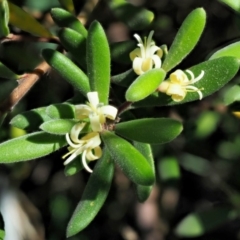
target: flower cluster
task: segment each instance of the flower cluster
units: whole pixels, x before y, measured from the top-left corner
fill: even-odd
[[[82,163],[84,167],[88,172],[92,172],[87,163],[87,161],[92,161],[100,158],[102,154],[102,151],[100,146],[101,142],[99,132],[101,132],[105,123],[107,119],[115,120],[117,113],[117,109],[112,106],[99,103],[98,92],[89,92],[87,95],[89,102],[86,104],[75,105],[76,114],[76,118],[81,121],[74,125],[70,133],[66,134],[66,140],[69,145],[68,152],[63,158],[69,157],[65,160],[64,165],[66,165],[75,159],[78,155],[82,154]]]
[[[196,87],[191,85],[199,81],[204,75],[204,71],[201,71],[200,75],[199,76],[195,78],[193,72],[189,70],[185,70],[191,77],[190,81],[186,74],[181,70],[177,70],[171,74],[169,80],[165,81],[162,82],[158,88],[159,91],[165,93],[171,97],[173,101],[178,102],[182,101],[185,97],[188,91],[189,92],[197,92],[199,96],[200,101],[201,100],[203,96],[201,90],[203,90]]]
[[[162,63],[161,60],[163,53],[162,49],[160,47],[156,46],[154,41],[152,41],[152,37],[154,32],[152,30],[147,38],[145,37],[143,42],[142,40],[138,34],[134,34],[134,36],[137,40],[138,42],[137,46],[139,47],[135,49],[130,53],[130,58],[133,62],[133,69],[137,75],[140,75],[153,68],[160,68]]]

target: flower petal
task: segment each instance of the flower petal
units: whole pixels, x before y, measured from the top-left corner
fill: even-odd
[[[96,107],[99,103],[99,101],[98,92],[88,92],[87,95],[90,105]]]
[[[143,59],[138,57],[136,57],[133,62],[133,68],[136,74],[139,75],[143,74],[145,72],[142,71],[142,67]]]
[[[102,106],[101,109],[103,114],[108,118],[112,120],[114,120],[116,117],[118,110],[118,109],[112,106],[108,105],[104,106]]]
[[[153,55],[152,58],[152,59],[154,63],[154,68],[160,68],[161,66],[161,60],[157,55]]]
[[[131,51],[129,55],[131,60],[133,61],[136,57],[141,57],[141,52],[139,48],[134,49],[133,51]]]
[[[100,116],[97,114],[93,113],[89,115],[89,118],[92,130],[95,132],[97,132],[102,131],[102,127],[100,123]]]

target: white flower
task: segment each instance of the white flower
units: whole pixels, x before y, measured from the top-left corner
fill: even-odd
[[[87,134],[79,139],[79,136],[84,127],[85,127],[86,123],[76,123],[71,130],[70,134],[66,134],[66,139],[69,145],[69,149],[68,147],[69,152],[65,155],[62,157],[65,158],[69,156],[64,163],[64,165],[66,165],[75,159],[78,155],[82,154],[82,163],[84,167],[88,172],[92,172],[92,170],[88,167],[87,160],[92,161],[100,158],[102,154],[102,151],[100,146],[101,142],[101,140],[98,132],[92,132]]]
[[[108,105],[105,105],[104,107],[103,103],[99,103],[98,93],[96,92],[91,92],[87,93],[87,95],[89,102],[90,103],[77,105],[75,106],[76,110],[76,118],[82,120],[80,119],[84,119],[89,118],[92,130],[95,132],[99,132],[102,131],[102,124],[106,123],[106,118],[113,120],[116,118],[117,113],[118,109],[112,106]]]
[[[149,36],[144,38],[144,43],[138,34],[133,35],[137,40],[138,41],[137,48],[130,53],[130,58],[133,62],[133,69],[137,75],[140,75],[153,68],[160,68],[162,63],[161,58],[163,54],[163,52],[160,47],[156,46],[152,38],[154,31],[149,32]]]
[[[158,88],[159,91],[165,93],[170,96],[171,96],[173,101],[178,102],[182,101],[185,97],[188,91],[189,92],[197,92],[199,96],[200,101],[201,100],[203,96],[201,90],[204,90],[191,85],[199,81],[204,75],[204,71],[202,70],[200,75],[196,78],[194,76],[193,72],[189,70],[186,70],[192,78],[189,80],[186,74],[181,70],[177,70],[171,74],[170,75],[170,79],[161,83]]]

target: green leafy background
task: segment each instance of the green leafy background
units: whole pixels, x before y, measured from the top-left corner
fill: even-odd
[[[240,120],[231,114],[232,110],[240,111],[239,97],[225,94],[230,88],[240,82],[238,76],[219,92],[200,101],[169,107],[141,108],[132,110],[136,118],[159,117],[170,117],[184,120],[184,129],[180,137],[173,141],[164,145],[152,145],[156,168],[156,182],[149,200],[144,204],[139,203],[135,194],[133,185],[117,167],[110,192],[102,209],[92,223],[80,233],[69,240],[87,239],[113,239],[120,240],[127,239],[128,234],[132,234],[138,239],[153,239],[176,240],[180,239],[215,240],[239,240],[239,230],[240,222],[234,213],[239,212],[240,192],[240,147]],[[136,29],[135,21],[128,25],[119,23],[122,17],[119,13],[113,15],[115,4],[109,7],[108,3],[113,1],[101,1],[91,16],[91,20],[98,20],[104,27],[110,42],[133,40],[133,34],[137,31],[141,36],[148,35],[150,29],[154,29],[154,39],[158,45],[166,44],[170,46],[182,22],[192,10],[198,7],[203,7],[207,13],[207,24],[203,34],[197,46],[177,68],[187,69],[209,58],[217,50],[239,40],[240,31],[239,10],[236,6],[232,6],[225,1],[211,1],[205,0],[189,1],[141,1],[136,0],[135,3],[153,11],[155,16],[151,26],[147,27],[150,22],[144,22],[146,29]],[[83,192],[89,177],[89,173],[82,171],[73,176],[65,177],[61,156],[65,153],[65,149],[61,149],[55,153],[34,161],[0,166],[0,171],[9,173],[14,182],[23,190],[41,212],[46,233],[46,239],[51,240],[65,239],[65,230],[71,216]],[[62,79],[56,71],[52,71],[41,79],[21,102],[17,106],[4,122],[0,132],[0,141],[18,136],[19,132],[7,123],[19,113],[51,104],[63,102],[72,97],[74,90],[71,85]],[[18,74],[31,70],[41,61],[40,54],[43,48],[56,48],[55,44],[37,43],[9,42],[0,44],[0,55],[2,63]],[[39,13],[38,20],[50,26],[51,33],[57,34],[58,28],[50,21],[49,12],[51,7],[61,7],[58,1],[15,0],[11,1],[21,7],[27,7],[32,14],[36,9]],[[112,76],[131,69],[131,62],[117,63],[115,54],[111,67]],[[112,84],[111,91],[117,96],[123,96],[127,87]],[[14,78],[8,81],[0,77],[1,82],[9,92],[15,85]],[[74,1],[76,12],[79,13],[86,1]],[[37,117],[40,125],[46,116],[35,115],[36,110],[31,116]],[[30,126],[24,123],[30,131],[37,131],[36,126]],[[127,114],[123,115],[123,119],[128,119]],[[5,227],[1,220],[1,228]],[[127,54],[120,52],[121,56]],[[113,103],[118,106],[118,101]],[[226,108],[225,103],[230,105]]]

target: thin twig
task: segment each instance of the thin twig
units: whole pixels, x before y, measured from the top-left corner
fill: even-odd
[[[118,115],[118,117],[124,112],[130,108],[133,102],[125,101],[127,102],[125,102],[121,105],[119,106],[118,111],[117,117]]]
[[[24,76],[18,80],[18,84],[19,84],[12,92],[7,99],[6,99],[1,103],[0,104],[0,117],[4,115],[7,112],[11,111],[16,105],[28,92],[32,87],[40,78],[42,76],[50,69],[50,66],[45,62],[43,62],[37,66],[33,71],[34,72],[30,73],[24,74]]]
[[[11,42],[45,42],[52,43],[61,44],[60,40],[56,37],[47,38],[43,37],[39,37],[27,35],[20,35],[12,34],[12,33],[7,36],[0,39],[0,43]]]

